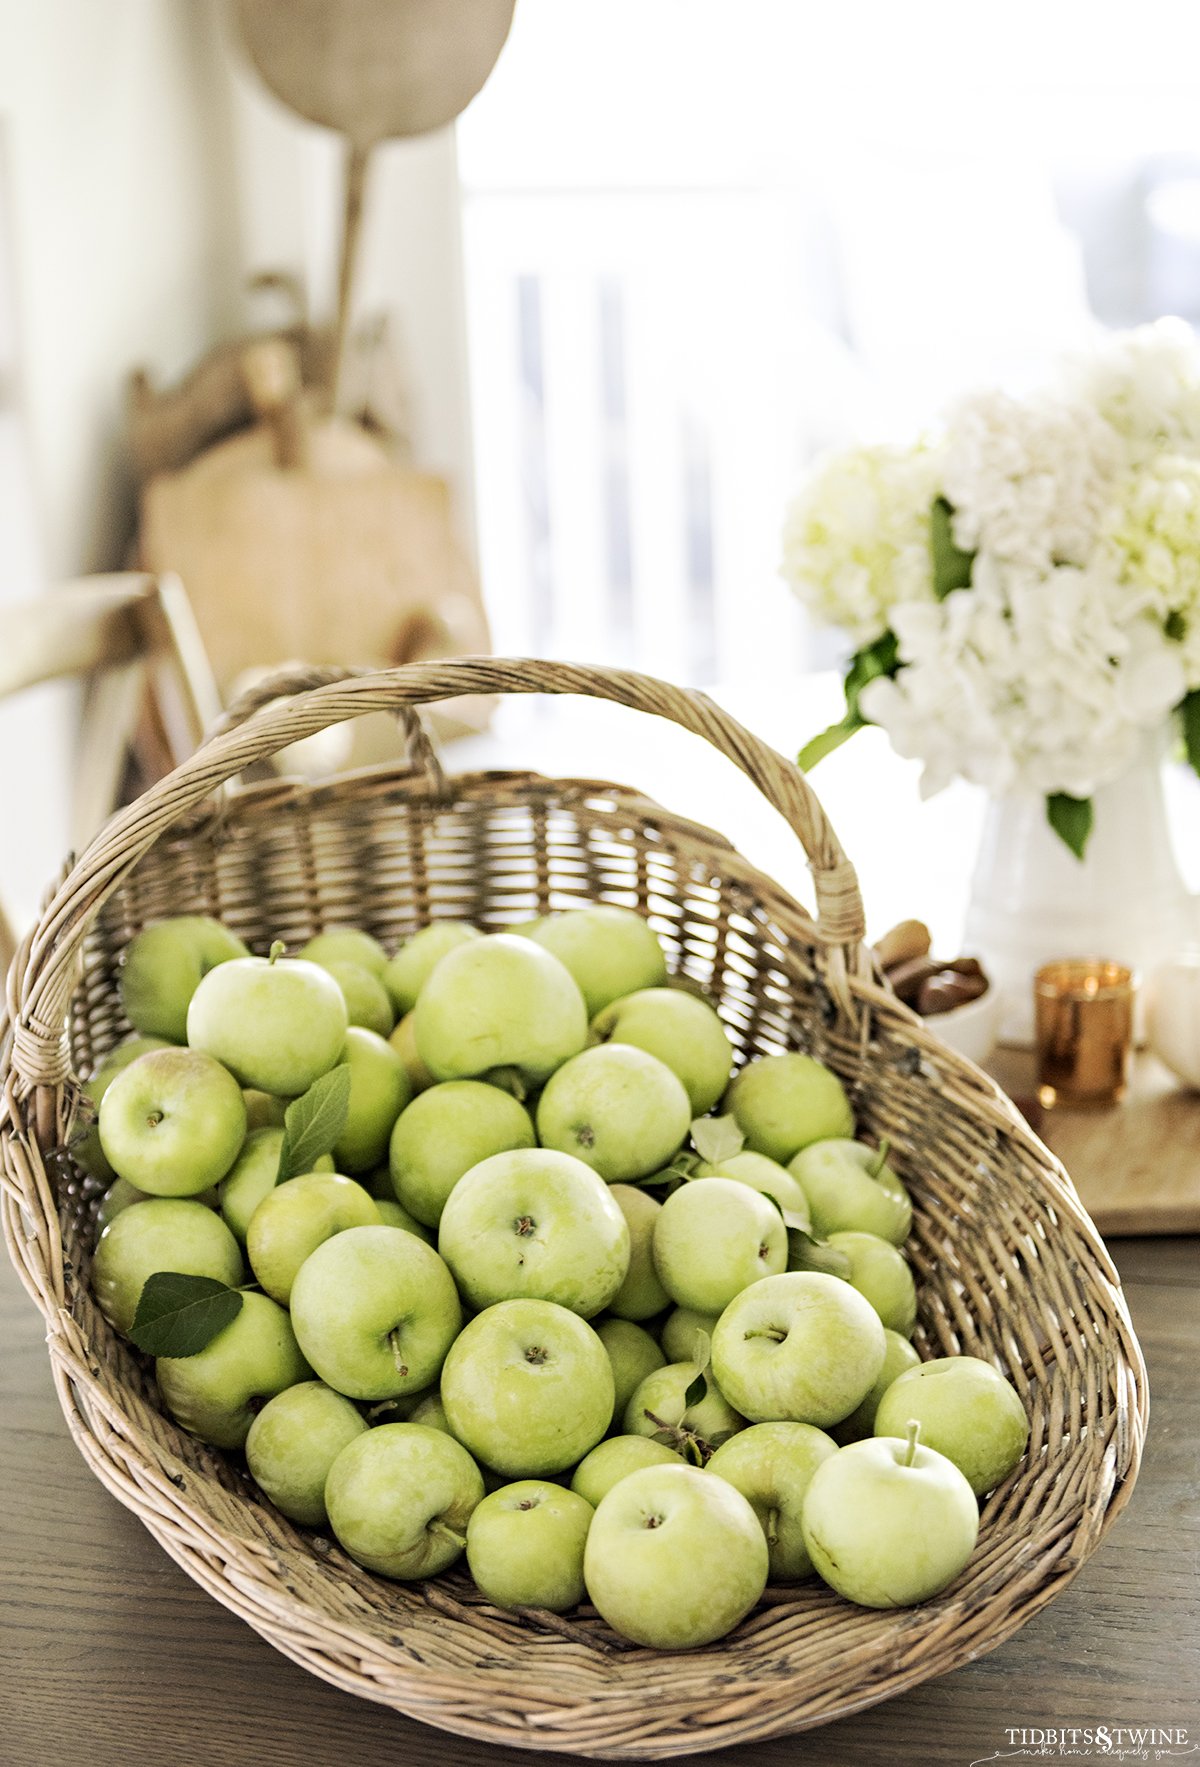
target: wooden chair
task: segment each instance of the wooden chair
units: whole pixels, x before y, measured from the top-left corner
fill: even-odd
[[[128,572],[80,579],[36,599],[0,609],[0,699],[49,680],[78,677],[87,682],[72,790],[71,839],[77,850],[89,840],[118,803],[132,757],[140,773],[155,778],[192,754],[221,708],[215,680],[184,589],[176,577]],[[6,973],[16,949],[17,936],[0,899],[0,978]]]

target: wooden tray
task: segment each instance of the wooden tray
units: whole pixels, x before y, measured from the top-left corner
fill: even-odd
[[[1128,1097],[1118,1106],[1083,1111],[1060,1106],[1046,1112],[1037,1102],[1033,1052],[1000,1047],[988,1061],[988,1070],[1013,1097],[1043,1140],[1063,1162],[1099,1232],[1108,1237],[1200,1233],[1200,1093],[1186,1089],[1156,1058],[1145,1051],[1136,1057]]]

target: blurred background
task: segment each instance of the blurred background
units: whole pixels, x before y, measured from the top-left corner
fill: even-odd
[[[1175,0],[1114,4],[844,0],[838,8],[786,0],[521,0],[491,79],[454,126],[381,147],[372,173],[354,310],[388,322],[390,453],[446,486],[446,519],[482,599],[494,648],[630,665],[690,683],[788,683],[837,658],[812,634],[777,576],[781,512],[805,465],[827,446],[859,437],[911,434],[956,391],[987,380],[1023,388],[1094,325],[1129,326],[1171,311],[1200,320],[1200,136],[1194,107],[1200,12]],[[143,368],[155,389],[175,388],[215,346],[304,316],[324,324],[335,306],[343,142],[279,103],[248,64],[227,9],[211,0],[0,0],[0,606],[134,556],[146,483],[130,448],[129,376]],[[23,830],[4,860],[6,889],[27,913],[68,843],[65,806],[77,728],[71,689],[55,685],[0,707],[8,827]],[[334,594],[320,617],[337,631]]]

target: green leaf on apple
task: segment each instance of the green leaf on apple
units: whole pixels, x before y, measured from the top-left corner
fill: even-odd
[[[308,1090],[289,1104],[285,1112],[277,1182],[281,1184],[292,1177],[312,1171],[317,1160],[330,1153],[344,1130],[349,1107],[351,1079],[349,1065],[343,1062],[316,1080]]]
[[[236,1318],[244,1303],[241,1291],[210,1277],[172,1272],[156,1272],[148,1277],[142,1290],[129,1336],[138,1348],[155,1357],[185,1358],[199,1353]]]
[[[1093,806],[1090,798],[1077,798],[1065,793],[1047,794],[1046,803],[1047,819],[1051,827],[1078,859],[1082,860],[1093,825]]]
[[[684,1394],[685,1410],[701,1404],[708,1395],[708,1384],[705,1374],[702,1369],[689,1384]]]
[[[678,1437],[678,1430],[664,1429],[655,1430],[650,1439],[659,1444],[673,1448],[677,1445]]]
[[[736,1432],[730,1428],[714,1433],[708,1440],[708,1447],[713,1452],[733,1437]]]
[[[701,1159],[708,1164],[717,1165],[741,1152],[745,1144],[745,1136],[732,1113],[727,1115],[699,1117],[691,1122],[691,1139]]]
[[[960,549],[954,540],[952,524],[953,508],[946,498],[939,496],[933,502],[930,515],[930,537],[933,571],[933,587],[936,598],[940,601],[956,590],[967,588],[970,584],[975,554]]]
[[[788,1271],[813,1271],[832,1275],[843,1280],[849,1280],[851,1273],[851,1262],[845,1253],[805,1231],[789,1227],[788,1238]]]
[[[708,1369],[711,1359],[711,1339],[709,1333],[698,1327],[694,1333],[693,1344],[692,1361],[699,1374],[703,1375]]]

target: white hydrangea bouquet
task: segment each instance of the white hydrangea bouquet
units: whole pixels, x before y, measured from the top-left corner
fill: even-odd
[[[1188,759],[1200,773],[1200,346],[1184,321],[1164,320],[1107,341],[1065,364],[1057,386],[1021,399],[994,390],[963,399],[936,432],[909,446],[864,446],[827,457],[793,502],[785,526],[783,575],[813,614],[846,633],[856,648],[845,679],[846,716],[804,748],[799,761],[807,769],[867,723],[883,726],[898,754],[923,761],[922,793],[928,796],[959,775],[998,795],[1023,790],[1045,796],[1050,826],[1081,857],[1092,826],[1091,794],[1131,766],[1149,733],[1179,712]]]

